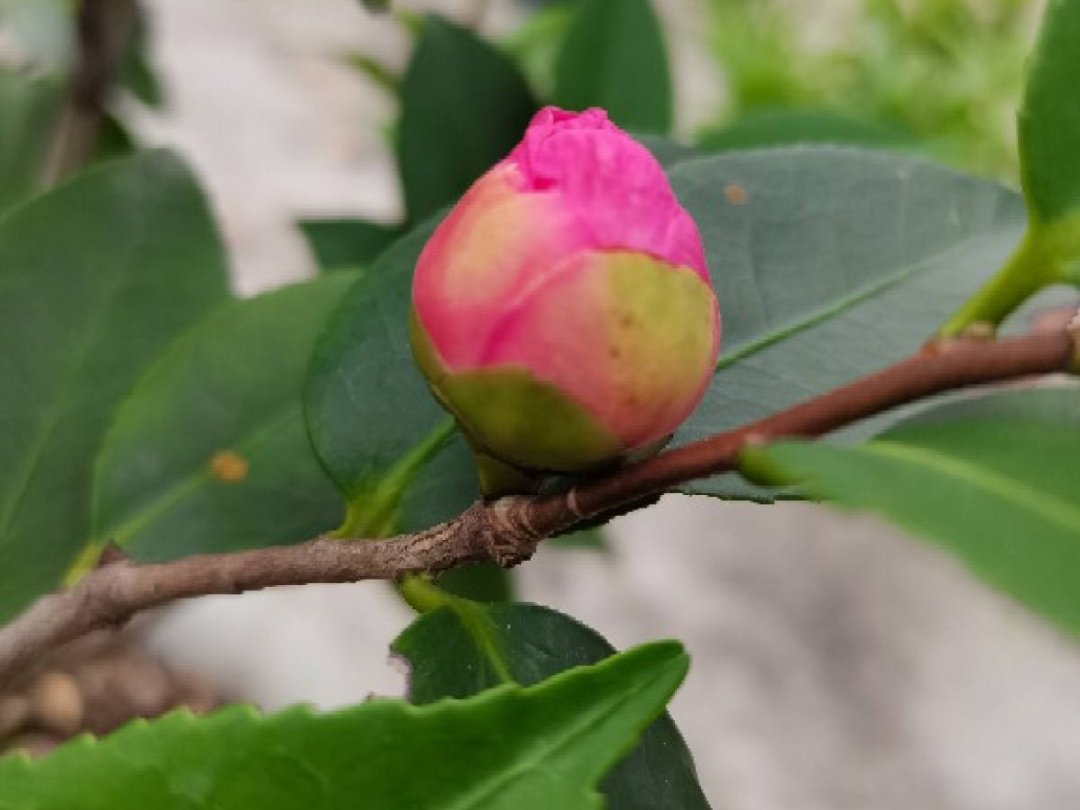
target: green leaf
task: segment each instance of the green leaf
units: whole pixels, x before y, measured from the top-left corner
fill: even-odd
[[[320,269],[327,271],[360,268],[366,266],[401,235],[401,228],[359,220],[308,220],[299,222],[299,226],[314,253]]]
[[[522,75],[508,57],[468,30],[437,16],[428,16],[402,85],[398,156],[409,222],[419,223],[459,197],[475,179],[510,152],[520,138],[536,106]]]
[[[7,70],[0,70],[0,212],[37,190],[44,163],[51,141],[51,136],[63,103],[63,82],[56,76],[29,77]]]
[[[166,101],[164,91],[148,56],[150,40],[151,28],[146,9],[141,6],[136,6],[133,24],[126,50],[119,71],[118,81],[125,87],[141,102],[153,108],[161,108]]]
[[[101,120],[95,141],[93,153],[87,162],[89,164],[129,157],[139,148],[132,135],[121,121],[112,115],[107,115]]]
[[[335,527],[341,520],[341,498],[311,452],[303,420],[301,398],[304,377],[316,335],[354,278],[343,273],[230,304],[171,345],[150,369],[118,411],[96,463],[93,537],[121,545],[140,559],[154,560],[302,540]]]
[[[559,51],[556,61],[554,103],[571,110],[579,110],[592,106],[604,107],[616,123],[625,128],[647,132],[668,132],[672,123],[672,82],[660,24],[649,0],[579,0],[573,7],[574,14]]]
[[[664,706],[685,675],[688,658],[676,642],[661,642],[642,646],[594,666],[575,669],[530,688],[506,686],[463,701],[441,701],[419,709],[401,701],[377,700],[319,717],[303,706],[264,718],[245,707],[234,707],[200,719],[181,712],[153,722],[137,721],[99,742],[83,737],[39,761],[9,757],[0,760],[0,807],[4,810],[114,810],[118,808],[266,810],[334,810],[358,807],[501,810],[595,810],[603,805],[593,786]]]
[[[452,606],[428,613],[416,620],[392,645],[393,650],[407,659],[411,665],[410,700],[423,706],[446,697],[462,698],[493,688],[509,680],[529,686],[577,666],[595,664],[615,654],[615,650],[593,630],[556,611],[530,604],[477,605],[455,600]],[[709,808],[698,784],[691,755],[670,717],[665,714],[650,726],[635,749],[611,771],[600,787],[611,810],[670,808]]]
[[[512,572],[492,563],[477,563],[448,570],[437,578],[437,585],[442,589],[452,594],[479,602],[507,602],[514,598]]]
[[[1080,165],[1075,158],[1080,147],[1080,95],[1076,92],[1080,78],[1080,4],[1077,0],[1052,0],[1047,8],[1029,72],[1018,121],[1021,167],[1026,195],[1034,217],[1043,222],[1053,222],[1080,211]]]
[[[187,171],[168,153],[152,152],[94,169],[0,217],[0,378],[5,382],[0,414],[4,437],[0,455],[0,621],[53,584],[89,537],[91,466],[112,411],[146,365],[171,338],[227,297],[225,260],[205,202]]]
[[[1009,252],[1023,233],[1025,218],[1020,196],[999,186],[895,153],[817,146],[729,153],[676,164],[670,173],[676,194],[699,223],[723,317],[722,357],[703,403],[676,434],[677,445],[752,421],[910,355]],[[772,494],[728,474],[684,486],[686,492],[769,501]]]
[[[456,515],[479,496],[471,455],[446,414],[431,395],[413,361],[407,336],[412,268],[435,225],[430,222],[407,235],[379,257],[347,293],[320,335],[309,371],[304,403],[309,434],[318,457],[348,502],[350,513],[343,533],[365,535],[422,528]]]
[[[1080,632],[1080,429],[1080,387],[1059,390],[991,395],[990,402],[956,402],[897,426],[868,443],[850,448],[818,443],[780,443],[763,449],[764,460],[783,476],[800,479],[811,494],[849,508],[872,510],[958,556],[977,574],[1071,632]]]
[[[163,91],[157,76],[141,46],[131,49],[123,69],[122,82],[133,95],[146,105],[155,108],[161,108],[165,102]]]
[[[707,131],[698,136],[697,145],[703,151],[720,151],[790,145],[804,143],[821,143],[885,147],[894,146],[910,146],[913,142],[910,135],[891,127],[824,109],[789,109],[783,108],[753,112],[743,116],[724,128]]]

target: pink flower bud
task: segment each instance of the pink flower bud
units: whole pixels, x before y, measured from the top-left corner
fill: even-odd
[[[591,109],[579,114],[548,107],[537,113],[518,146],[474,184],[436,230],[419,258],[413,282],[413,349],[432,388],[479,451],[516,467],[569,473],[602,465],[667,437],[697,405],[713,372],[719,349],[720,319],[697,226],[675,197],[661,167],[649,152],[608,120],[604,110]]]

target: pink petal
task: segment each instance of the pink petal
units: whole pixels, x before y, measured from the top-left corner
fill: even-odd
[[[719,318],[712,290],[687,268],[672,268],[640,254],[596,252],[576,254],[502,316],[476,368],[518,367],[526,369],[539,379],[555,385],[582,405],[630,448],[641,447],[672,432],[693,410],[711,378],[719,346]],[[627,279],[635,280],[640,294],[625,295]],[[674,284],[666,283],[677,275],[682,277]]]
[[[674,265],[691,267],[708,280],[706,260],[697,226],[675,198],[663,169],[647,149],[609,121],[604,110],[593,108],[577,114],[546,106],[535,115],[520,143],[506,160],[520,169],[524,191],[557,193],[562,203],[587,230],[587,248],[639,250]]]

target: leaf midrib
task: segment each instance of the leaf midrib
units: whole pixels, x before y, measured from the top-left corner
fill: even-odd
[[[469,600],[451,595],[450,606],[475,644],[479,653],[488,660],[497,678],[503,683],[515,684],[519,682],[514,678],[507,660],[500,650],[493,622],[482,607]]]
[[[976,241],[982,234],[975,234],[953,243],[944,250],[926,256],[889,274],[883,276],[833,303],[812,311],[804,316],[792,318],[786,323],[747,341],[729,353],[720,355],[713,373],[721,371],[750,356],[845,313],[911,279],[941,270],[939,262],[954,252],[961,251],[972,241]]]
[[[633,688],[624,688],[620,695],[608,699],[603,709],[583,714],[552,742],[528,747],[524,755],[515,759],[515,764],[496,775],[494,779],[485,781],[452,803],[445,806],[442,810],[472,810],[489,806],[486,801],[508,784],[527,774],[537,770],[586,734],[587,730],[606,721],[618,713],[651,684],[639,679]],[[598,796],[593,784],[585,789]]]

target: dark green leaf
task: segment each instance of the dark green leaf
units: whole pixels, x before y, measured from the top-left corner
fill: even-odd
[[[676,445],[749,422],[903,358],[921,344],[956,306],[1006,257],[1023,232],[1025,220],[1020,196],[999,186],[894,153],[817,146],[730,153],[677,164],[671,174],[675,190],[701,228],[723,318],[722,354],[719,368],[701,406],[676,435]],[[685,486],[687,492],[768,500],[771,495],[732,476],[722,476]]]
[[[138,50],[134,50],[129,57],[125,66],[122,80],[126,87],[142,102],[152,107],[160,107],[164,102],[162,90],[155,73],[149,64],[144,54]]]
[[[146,9],[136,3],[134,23],[127,48],[120,70],[119,80],[133,95],[146,105],[156,108],[161,107],[165,100],[164,93],[155,71],[148,58],[150,34],[150,25]]]
[[[457,601],[453,606],[428,613],[416,620],[391,646],[411,663],[410,700],[422,706],[446,697],[464,698],[510,680],[527,686],[538,683],[572,667],[594,664],[612,656],[616,651],[593,630],[560,613],[537,605],[519,604],[478,605]],[[691,755],[670,717],[665,714],[650,726],[635,749],[607,776],[601,787],[611,810],[674,808],[681,810],[709,807],[698,784]]]
[[[412,268],[434,226],[431,222],[403,238],[382,255],[348,292],[318,339],[305,390],[305,415],[315,451],[351,506],[347,532],[368,534],[424,527],[457,514],[479,495],[470,455],[453,428],[451,420],[432,397],[412,358],[407,336]]]
[[[438,586],[449,593],[479,602],[507,602],[514,598],[512,572],[492,563],[479,563],[459,567],[447,571],[438,577],[437,582]]]
[[[649,0],[578,0],[573,7],[574,16],[565,35],[556,62],[554,103],[568,109],[579,110],[592,106],[604,107],[616,123],[625,128],[647,132],[668,132],[672,122],[672,83],[661,27]]]
[[[401,228],[358,220],[308,220],[299,222],[299,226],[313,251],[320,269],[328,271],[360,268],[367,265],[401,235]]]
[[[51,138],[63,101],[63,83],[58,77],[48,76],[30,77],[6,70],[0,70],[0,212],[37,190]]]
[[[0,217],[0,378],[4,385],[0,408],[3,437],[0,447],[0,621],[35,595],[52,586],[89,535],[91,465],[113,410],[149,361],[178,333],[227,297],[225,260],[205,202],[187,171],[169,154],[154,151],[90,171]]]
[[[478,480],[471,451],[463,437],[453,428],[449,419],[440,413],[429,436],[434,442],[443,436],[447,437],[426,461],[414,456],[418,463],[413,467],[410,475],[398,478],[402,488],[397,515],[397,527],[408,530],[420,529],[448,519],[458,514],[480,496]]]
[[[402,85],[398,157],[409,221],[417,224],[458,198],[476,178],[509,153],[521,136],[536,106],[522,75],[505,55],[466,29],[437,16],[429,16]]]
[[[106,161],[129,156],[139,148],[132,135],[124,125],[114,115],[107,115],[102,119],[96,138],[91,162]]]
[[[442,701],[419,709],[401,701],[379,700],[319,717],[305,707],[262,718],[249,708],[233,707],[202,719],[179,712],[151,723],[137,722],[99,742],[84,737],[39,761],[11,757],[0,759],[0,807],[4,810],[121,810],[128,808],[163,810],[297,810],[345,810],[359,807],[464,810],[594,810],[601,805],[594,785],[664,707],[686,673],[687,657],[677,643],[663,642],[642,646],[592,667],[576,669],[528,689],[506,686],[463,701]]]
[[[804,143],[822,143],[870,146],[911,146],[912,136],[893,128],[827,110],[787,109],[775,109],[746,114],[725,128],[703,132],[697,140],[697,147],[705,151],[720,151],[789,145]]]
[[[1080,213],[1080,163],[1076,160],[1080,136],[1080,95],[1077,91],[1080,74],[1080,2],[1076,0],[1051,0],[1047,8],[1028,77],[1019,119],[1021,169],[1028,201],[1034,215],[1043,222],[1054,222],[1070,214]]]
[[[1080,632],[1080,463],[1080,388],[992,395],[989,402],[953,403],[895,427],[870,442],[851,448],[818,443],[779,443],[763,450],[764,460],[783,476],[801,480],[811,494],[849,508],[870,509],[955,554],[980,576],[1072,632]]]
[[[341,499],[312,453],[303,421],[301,402],[302,384],[316,334],[353,279],[344,273],[231,304],[168,347],[119,410],[107,435],[95,469],[94,538],[122,545],[140,559],[161,560],[187,555],[301,540],[341,524]]]

